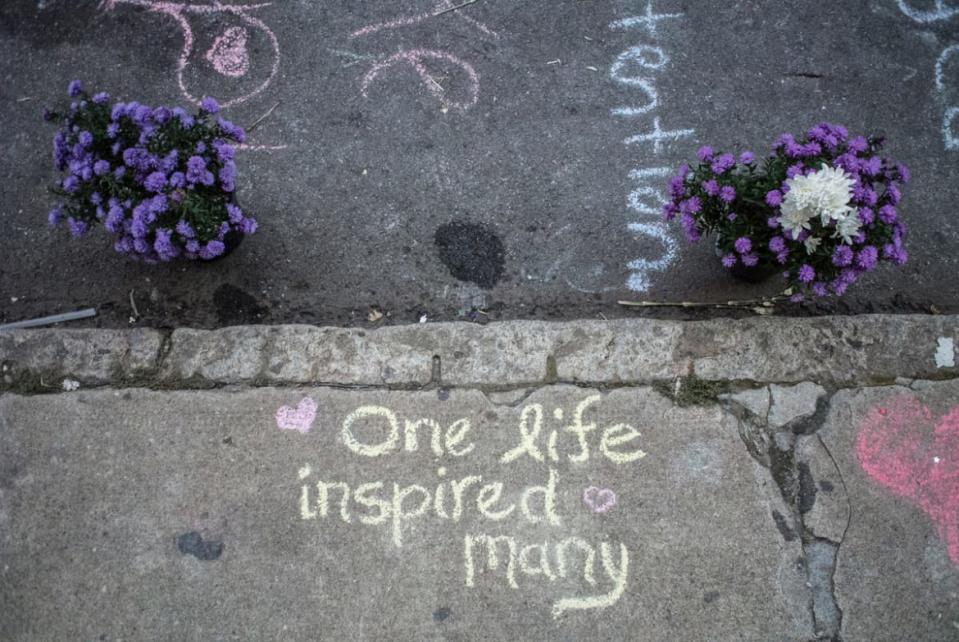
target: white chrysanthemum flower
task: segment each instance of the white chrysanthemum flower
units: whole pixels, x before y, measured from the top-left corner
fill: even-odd
[[[824,226],[831,221],[842,221],[853,209],[850,204],[855,180],[839,168],[830,167],[824,163],[819,170],[804,176],[800,175],[786,181],[789,188],[781,206],[781,216],[780,221],[783,228],[796,236],[803,230],[809,230],[811,220],[819,216]]]
[[[804,242],[805,248],[808,254],[813,254],[818,247],[821,243],[821,238],[809,236]]]
[[[857,213],[849,213],[837,222],[836,231],[833,237],[841,237],[846,244],[852,244],[852,239],[860,233],[861,221]]]

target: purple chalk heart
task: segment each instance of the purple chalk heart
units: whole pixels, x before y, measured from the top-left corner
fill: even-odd
[[[592,512],[597,513],[605,513],[615,506],[617,502],[616,494],[610,489],[606,488],[601,489],[594,486],[590,486],[583,491],[583,501]]]
[[[278,409],[276,413],[276,419],[277,425],[280,430],[293,430],[306,434],[311,428],[316,416],[317,406],[315,402],[309,397],[304,397],[299,403],[295,409],[288,406],[283,406]]]

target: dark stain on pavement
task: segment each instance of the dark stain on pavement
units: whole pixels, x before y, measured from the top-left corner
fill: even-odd
[[[210,561],[218,559],[222,554],[224,547],[223,542],[209,540],[205,541],[199,532],[191,531],[180,535],[176,539],[177,546],[181,553],[192,555],[198,559],[204,561]]]
[[[787,542],[794,541],[796,538],[796,534],[790,527],[785,517],[779,512],[773,509],[772,516],[779,531]]]
[[[461,281],[471,282],[484,289],[492,289],[503,274],[505,251],[501,239],[488,228],[482,225],[458,222],[452,222],[441,226],[435,232],[434,240],[439,252],[440,259],[447,267],[455,278]]]
[[[221,325],[238,325],[261,322],[265,319],[268,312],[267,308],[259,303],[257,299],[243,290],[231,284],[222,284],[214,291],[213,300],[218,320]]]
[[[802,514],[807,514],[813,507],[816,500],[817,488],[809,467],[807,463],[799,463],[798,467],[799,471],[799,509]]]
[[[442,622],[449,618],[451,614],[451,609],[448,607],[442,607],[433,612],[433,620],[436,622]]]

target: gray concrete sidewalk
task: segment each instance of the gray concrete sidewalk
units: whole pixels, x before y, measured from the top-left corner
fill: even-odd
[[[955,640],[959,635],[959,374],[956,363],[959,317],[865,316],[682,323],[649,321],[416,325],[368,330],[293,326],[157,331],[43,330],[0,334],[0,639],[205,640],[427,639],[564,640]]]

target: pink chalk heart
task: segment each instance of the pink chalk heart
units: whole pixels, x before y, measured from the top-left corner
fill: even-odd
[[[249,69],[249,55],[247,47],[248,35],[246,29],[239,27],[230,27],[216,39],[206,54],[206,58],[218,73],[233,78],[243,77]]]
[[[872,408],[860,423],[855,446],[859,464],[870,478],[894,494],[916,505],[930,517],[946,547],[952,562],[959,567],[959,406],[955,406],[943,416],[936,418],[928,408],[913,397],[904,396],[891,399],[879,406]]]
[[[292,408],[288,406],[283,406],[278,409],[276,413],[276,419],[277,425],[280,430],[295,430],[305,435],[311,428],[316,416],[317,404],[309,397],[304,397],[298,404],[296,408]]]
[[[599,514],[607,512],[615,506],[617,502],[616,494],[610,489],[606,488],[601,489],[594,486],[590,486],[583,491],[583,501],[592,512]]]

